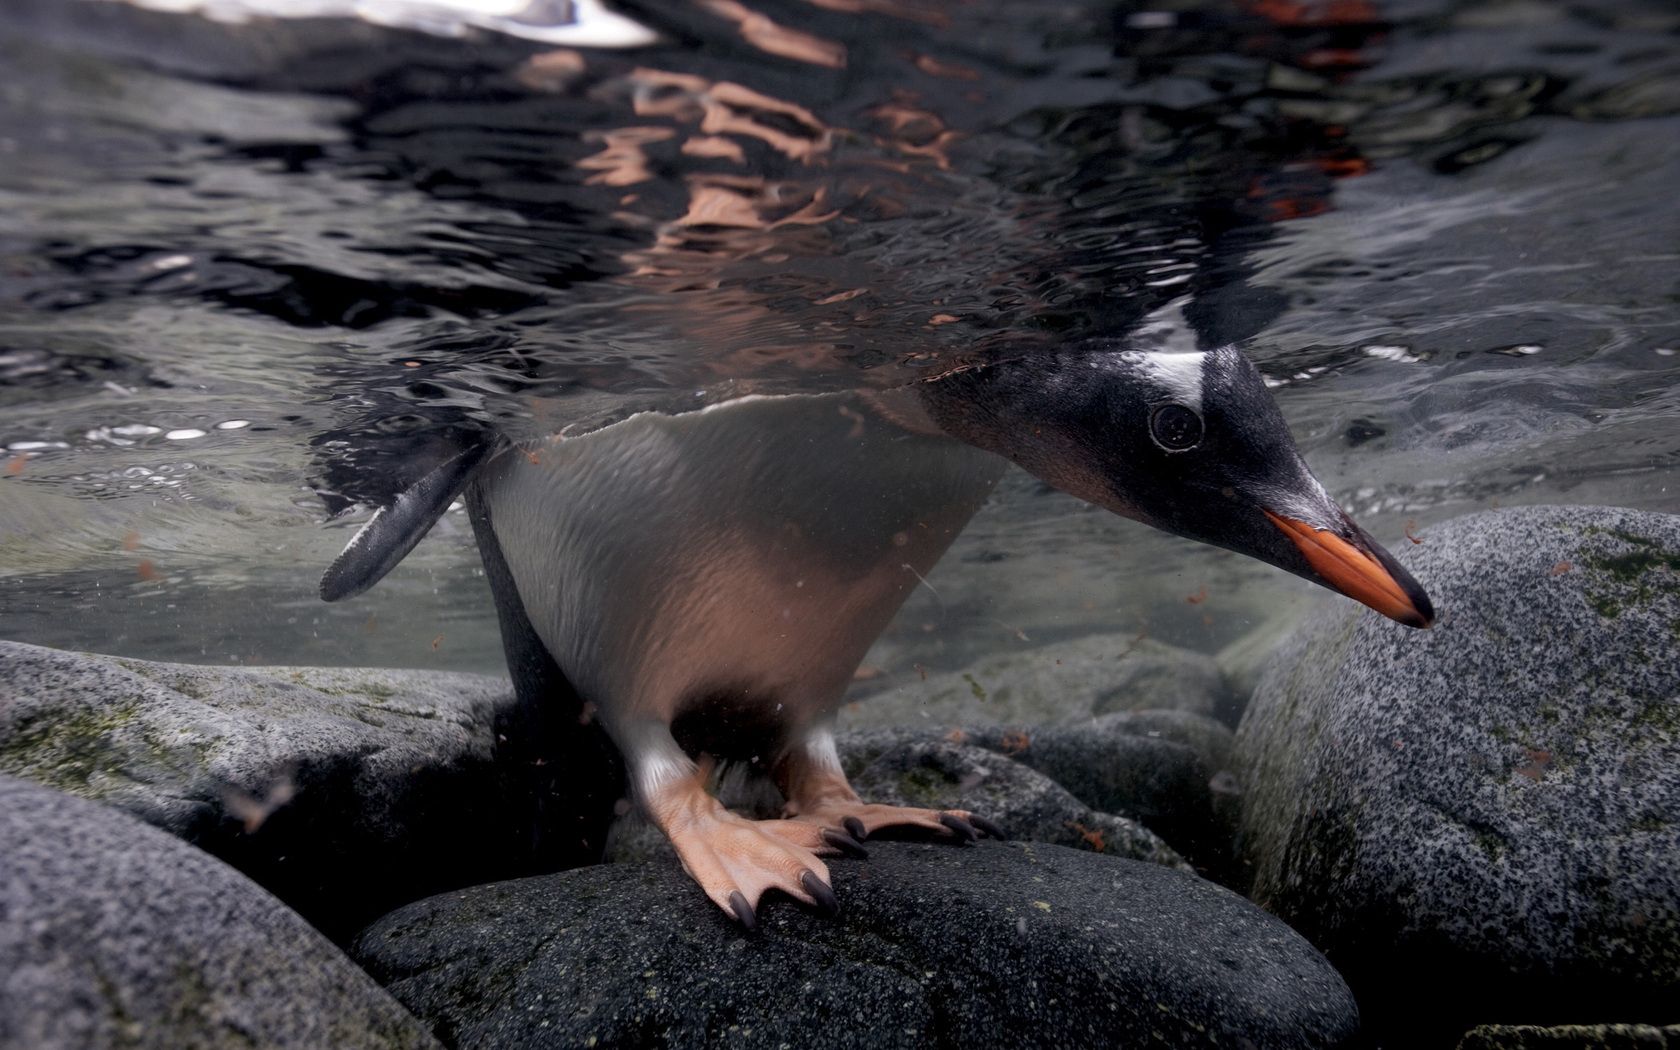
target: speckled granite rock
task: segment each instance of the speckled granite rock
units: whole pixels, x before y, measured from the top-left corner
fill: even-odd
[[[98,1047],[152,1048],[283,1047],[437,1048],[428,1031],[325,939],[261,888],[213,858],[114,810],[10,777],[0,777],[0,1047],[34,1050],[86,1050]]]
[[[1603,1025],[1572,1025],[1553,1027],[1502,1025],[1479,1026],[1464,1035],[1457,1045],[1457,1050],[1666,1050],[1680,1046],[1680,1026],[1657,1027],[1646,1025],[1607,1024]]]
[[[539,833],[540,770],[526,760],[531,735],[507,727],[519,716],[506,681],[472,675],[355,669],[203,667],[104,657],[0,641],[0,771],[113,805],[197,845],[244,871],[332,935],[348,934],[397,904],[446,888],[561,866],[577,836]],[[344,877],[371,869],[378,877]]]
[[[841,915],[828,920],[785,901],[763,906],[757,935],[741,935],[673,865],[605,865],[434,897],[386,916],[357,939],[353,953],[399,998],[455,1047],[504,1048],[647,1045],[656,1033],[663,1047],[1065,1047],[1069,1046],[1305,1048],[1346,1045],[1358,1026],[1354,1004],[1340,978],[1302,938],[1237,896],[1183,872],[1041,845],[984,843],[970,848],[885,842],[873,847],[871,860],[832,862]]]
[[[1212,657],[1133,635],[1096,635],[1025,650],[1006,650],[979,660],[964,671],[906,680],[844,707],[839,723],[845,728],[900,726],[978,726],[1012,724],[1046,725],[1078,721],[1112,711],[1154,709],[1182,710],[1235,722],[1236,706]]]
[[[1238,735],[1238,753],[1249,795],[1243,828],[1255,899],[1306,933],[1349,976],[1375,1032],[1436,1019],[1452,1031],[1495,1017],[1546,1023],[1598,1018],[1665,1023],[1680,1003],[1680,517],[1604,508],[1529,507],[1477,514],[1431,527],[1402,557],[1433,596],[1441,621],[1431,633],[1412,632],[1369,614],[1331,607],[1288,646],[1264,678]]]

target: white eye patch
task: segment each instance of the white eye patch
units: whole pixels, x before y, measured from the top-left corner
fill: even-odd
[[[1145,379],[1158,387],[1174,401],[1200,413],[1202,408],[1203,370],[1207,354],[1203,352],[1172,352],[1152,351],[1132,353],[1128,357]]]

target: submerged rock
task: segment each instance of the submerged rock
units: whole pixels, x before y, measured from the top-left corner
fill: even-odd
[[[859,790],[873,802],[872,790],[886,791],[894,802],[908,797],[897,781],[904,771],[897,768],[878,775],[868,769],[888,751],[912,744],[922,745],[919,759],[895,758],[895,767],[944,755],[940,744],[981,748],[1037,771],[1040,777],[991,779],[993,786],[1018,786],[1039,805],[1054,797],[1055,819],[1027,816],[1010,824],[1001,814],[1032,811],[1013,798],[982,798],[964,786],[986,781],[998,759],[940,759],[951,770],[927,780],[922,792],[938,786],[938,805],[972,809],[1003,823],[1013,836],[1079,847],[1079,841],[1066,830],[1085,825],[1084,841],[1133,842],[1120,855],[1159,860],[1164,856],[1153,849],[1140,853],[1143,843],[1131,829],[1143,829],[1165,841],[1176,864],[1179,852],[1223,882],[1232,857],[1235,778],[1228,772],[1232,734],[1224,726],[1205,717],[1177,711],[1118,712],[1072,725],[926,729],[858,729],[839,735],[842,763],[851,778],[869,777],[870,790]],[[1118,839],[1106,831],[1118,819]],[[1101,829],[1086,817],[1096,813]]]
[[[241,1046],[285,1047],[437,1048],[428,1031],[321,935],[254,883],[209,856],[110,808],[8,777],[0,777],[0,1046],[41,1050],[83,1050],[90,1047],[175,1048]]]
[[[1228,644],[1216,654],[1215,661],[1232,693],[1238,714],[1245,709],[1267,667],[1278,649],[1301,624],[1303,616],[1296,608],[1287,608],[1259,622],[1258,626]]]
[[[1238,734],[1238,754],[1249,793],[1243,828],[1255,899],[1305,933],[1349,976],[1374,1031],[1406,1031],[1437,1023],[1439,1036],[1496,1016],[1544,1023],[1596,1018],[1666,1022],[1680,1001],[1680,517],[1605,508],[1529,507],[1477,514],[1432,527],[1405,553],[1409,568],[1430,591],[1442,618],[1432,632],[1411,632],[1372,615],[1337,606],[1298,635],[1267,672]]]
[[[1235,704],[1212,657],[1135,635],[1096,635],[1025,650],[1007,650],[982,658],[963,671],[916,678],[882,690],[844,708],[839,721],[843,727],[1030,724],[1043,725],[1074,722],[1112,711],[1155,709],[1179,710],[1234,721]]]
[[[1169,733],[1213,749],[1221,735],[1228,752],[1230,732],[1213,720],[1183,712],[1120,712],[1073,725],[1009,729],[995,728],[967,731],[962,741],[1003,754],[1045,775],[1091,808],[1129,818],[1146,826],[1200,866],[1223,870],[1229,860],[1234,832],[1230,814],[1217,809],[1214,799],[1214,772],[1194,746],[1165,736]]]
[[[872,845],[870,860],[832,862],[841,915],[826,919],[785,901],[765,904],[756,935],[741,934],[674,865],[604,865],[448,894],[407,906],[365,930],[352,949],[361,962],[453,1046],[503,1048],[592,1046],[740,1047],[1211,1046],[1302,1048],[1346,1045],[1358,1027],[1354,1002],[1336,972],[1297,934],[1235,895],[1183,872],[1041,845],[984,843],[974,847],[890,843]]]
[[[872,802],[921,808],[969,810],[998,824],[1011,838],[1047,843],[1189,869],[1182,858],[1156,834],[1136,821],[1093,809],[1046,776],[995,752],[942,740],[910,739],[879,752],[851,779],[860,796]]]
[[[447,888],[553,868],[579,853],[576,835],[544,828],[539,809],[544,800],[529,737],[511,726],[521,715],[505,680],[439,672],[314,668],[229,668],[157,663],[60,651],[0,641],[0,771],[118,807],[232,863],[334,936],[348,934],[399,903]]]

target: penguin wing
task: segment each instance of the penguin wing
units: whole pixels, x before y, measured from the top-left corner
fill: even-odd
[[[460,493],[465,489],[499,445],[493,441],[482,441],[455,452],[397,496],[391,505],[379,509],[349,542],[322,577],[318,589],[323,600],[331,602],[361,594],[380,580],[420,542]]]

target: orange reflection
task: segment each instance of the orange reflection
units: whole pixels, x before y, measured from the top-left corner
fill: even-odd
[[[559,49],[533,56],[520,65],[515,71],[514,78],[524,86],[534,91],[560,92],[567,88],[582,75],[586,67],[585,60],[579,52],[568,49]]]
[[[733,0],[699,0],[699,6],[711,13],[736,23],[743,38],[749,43],[767,53],[830,68],[843,68],[846,63],[846,50],[843,45],[785,27]]]
[[[600,172],[585,179],[587,184],[616,186],[626,186],[645,181],[652,177],[649,167],[649,159],[643,147],[649,144],[673,139],[676,133],[672,129],[660,127],[631,127],[584,133],[583,140],[605,143],[601,152],[578,161],[578,167]]]
[[[894,101],[880,104],[866,111],[866,115],[886,127],[887,134],[877,140],[883,145],[906,155],[931,159],[942,170],[950,170],[951,166],[948,151],[962,136],[951,130],[935,112],[912,105],[908,93],[898,92]]]
[[[917,69],[929,75],[949,79],[976,81],[980,79],[980,74],[974,69],[953,63],[944,62],[929,55],[921,54],[914,57],[914,63]]]
[[[805,0],[813,6],[832,11],[851,14],[880,14],[933,26],[948,26],[950,19],[936,0],[927,0],[923,3],[906,3],[901,0]]]
[[[832,131],[806,108],[774,98],[732,82],[710,82],[698,76],[641,68],[630,74],[634,111],[639,116],[663,116],[682,121],[698,121],[700,130],[708,135],[736,134],[760,140],[790,158],[808,163],[831,149]],[[761,115],[776,118],[773,123],[760,119]]]
[[[681,145],[681,152],[687,156],[723,159],[740,164],[745,164],[745,154],[740,145],[732,140],[719,136],[702,135],[689,138]]]

